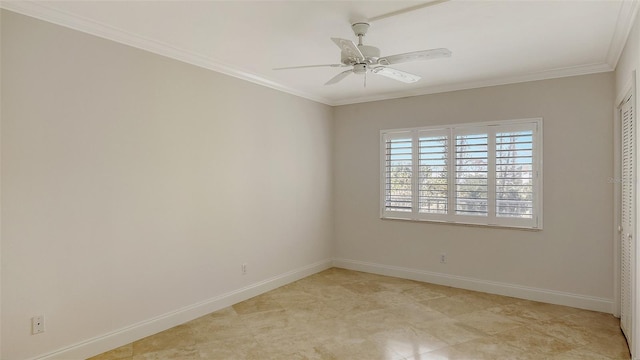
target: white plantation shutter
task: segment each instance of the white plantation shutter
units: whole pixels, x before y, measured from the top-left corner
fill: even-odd
[[[418,131],[419,140],[419,162],[418,187],[419,192],[418,197],[419,206],[418,208],[420,213],[436,214],[447,214],[448,210],[449,187],[448,170],[448,156],[449,136],[447,132],[443,131]]]
[[[534,193],[533,188],[534,175],[533,168],[533,129],[523,129],[519,131],[513,129],[512,131],[504,130],[497,132],[495,140],[496,144],[496,217],[533,218]]]
[[[635,125],[633,102],[633,96],[629,95],[621,107],[620,112],[622,125],[621,174],[621,257],[621,291],[620,295],[621,307],[620,325],[630,345],[632,340],[633,296],[633,279],[635,235],[635,200],[636,196],[635,181],[636,152]]]
[[[419,128],[388,131],[382,131],[382,183],[382,217],[473,224],[541,229],[541,144],[541,119],[533,119],[479,124],[458,125],[442,128]]]
[[[458,215],[483,216],[488,216],[489,148],[489,137],[487,133],[456,135],[455,162],[456,160],[455,179],[455,213]]]
[[[539,228],[540,223],[541,165],[541,143],[539,131],[540,123],[524,123],[520,124],[499,125],[494,127],[495,141],[495,178],[494,182],[495,200],[495,223],[506,225]]]
[[[384,212],[412,212],[413,194],[413,143],[411,131],[385,135],[384,138],[384,156],[385,160],[384,167]]]

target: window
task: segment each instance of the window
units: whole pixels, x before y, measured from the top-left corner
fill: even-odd
[[[466,124],[443,127],[427,127],[381,131],[381,218],[433,221],[538,229],[542,228],[541,202],[542,198],[542,119],[528,119],[478,124]]]

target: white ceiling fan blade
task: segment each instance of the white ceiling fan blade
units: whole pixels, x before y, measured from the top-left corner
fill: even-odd
[[[446,57],[451,57],[451,51],[445,48],[437,48],[439,49],[434,49],[418,51],[407,53],[394,55],[383,57],[378,60],[378,63],[382,65],[390,65],[407,62],[427,60]]]
[[[340,46],[341,51],[345,52],[348,56],[358,60],[364,60],[365,58],[354,42],[349,40],[338,38],[330,38],[339,48]]]
[[[341,64],[322,64],[320,65],[313,65],[297,66],[287,67],[273,68],[273,70],[280,70],[293,69],[306,68],[325,67],[346,67],[349,65]]]
[[[325,83],[325,85],[329,85],[334,84],[340,81],[353,72],[353,70],[346,70],[348,71],[344,71],[338,74]]]
[[[380,75],[399,81],[407,83],[412,83],[416,82],[422,78],[417,75],[412,74],[395,69],[381,66],[382,67],[377,67],[371,70],[374,73]]]

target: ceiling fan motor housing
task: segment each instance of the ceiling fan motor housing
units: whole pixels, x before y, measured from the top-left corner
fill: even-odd
[[[354,65],[360,63],[371,64],[375,64],[380,56],[380,52],[379,48],[373,46],[363,45],[358,45],[358,48],[362,54],[365,58],[364,62],[360,59],[356,59],[350,54],[345,52],[341,52],[341,62],[346,65]]]
[[[372,46],[363,45],[359,45],[358,48],[368,61],[370,60],[375,63],[380,56],[380,52],[379,48]]]

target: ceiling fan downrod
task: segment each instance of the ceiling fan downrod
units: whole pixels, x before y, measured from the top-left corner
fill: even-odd
[[[357,23],[352,24],[352,29],[354,33],[358,38],[358,46],[363,46],[362,39],[366,34],[371,24],[362,22],[359,22]]]

